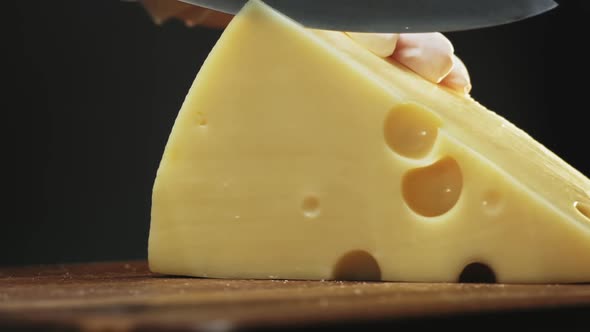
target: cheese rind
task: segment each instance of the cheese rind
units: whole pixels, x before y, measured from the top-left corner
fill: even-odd
[[[350,275],[371,276],[394,281],[457,281],[464,267],[476,261],[492,267],[499,282],[590,282],[590,220],[579,207],[590,202],[584,193],[590,189],[590,180],[503,118],[479,105],[476,101],[429,82],[393,62],[388,62],[360,46],[343,33],[306,29],[258,1],[251,1],[231,22],[205,62],[187,96],[175,122],[154,183],[148,257],[151,270],[167,274],[225,278],[332,279]]]

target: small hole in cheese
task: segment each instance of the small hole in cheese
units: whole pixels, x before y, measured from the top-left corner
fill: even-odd
[[[459,282],[464,283],[496,283],[496,276],[492,268],[486,264],[478,262],[473,262],[475,263],[468,264],[462,271],[459,277]]]
[[[457,162],[452,157],[446,157],[426,167],[413,169],[407,172],[404,176],[402,183],[402,190],[404,199],[407,205],[415,212],[420,215],[427,217],[433,217],[443,215],[454,207],[458,200],[462,191],[463,179],[462,172]]]
[[[381,280],[381,272],[379,264],[371,254],[363,250],[354,250],[347,253],[340,258],[334,267],[333,274],[333,279],[338,280],[365,281],[377,281]]]
[[[202,112],[198,112],[197,115],[197,122],[199,125],[200,126],[206,126],[208,123],[207,119],[203,113]]]
[[[305,217],[310,218],[314,218],[318,216],[320,212],[320,202],[316,195],[308,195],[303,199],[302,206],[302,211]]]
[[[483,209],[485,213],[492,215],[496,215],[500,213],[503,209],[504,203],[503,195],[499,192],[495,190],[490,190],[485,192],[483,196],[481,204]]]
[[[574,206],[577,210],[580,213],[586,218],[590,221],[590,204],[588,204],[580,202],[576,202],[575,201]]]
[[[441,121],[436,114],[417,104],[411,103],[406,103],[394,107],[388,114],[385,120],[384,129],[384,134],[386,143],[393,151],[402,156],[409,158],[421,158],[427,155],[432,149],[436,141]]]

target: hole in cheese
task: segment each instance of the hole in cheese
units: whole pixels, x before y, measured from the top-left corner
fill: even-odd
[[[381,272],[379,264],[371,254],[363,250],[354,250],[347,253],[340,258],[336,264],[333,271],[333,278],[337,280],[373,281],[381,281]]]
[[[314,218],[318,216],[320,212],[320,203],[318,198],[314,195],[308,195],[303,199],[302,206],[302,210],[305,217],[310,218]]]
[[[490,190],[485,192],[483,196],[482,202],[482,206],[485,213],[492,215],[496,215],[500,213],[503,209],[504,203],[503,195],[499,192],[495,190]]]
[[[493,269],[486,264],[478,262],[474,262],[467,265],[462,271],[459,277],[459,282],[464,283],[496,283],[496,277]]]
[[[427,217],[433,217],[443,215],[456,205],[462,191],[463,179],[461,170],[457,162],[452,157],[446,157],[431,165],[421,168],[412,169],[405,174],[402,183],[403,196],[406,203],[413,211],[420,215]]]
[[[436,141],[438,134],[438,129],[441,124],[440,118],[432,112],[417,104],[411,103],[406,103],[394,107],[388,114],[385,120],[384,129],[385,140],[387,144],[393,151],[402,156],[415,159],[424,157],[431,151]]]
[[[208,123],[207,119],[203,113],[201,112],[197,112],[197,123],[201,126],[206,126]]]
[[[590,221],[590,204],[588,204],[580,202],[576,202],[575,201],[574,206],[577,210],[580,213],[586,218]]]

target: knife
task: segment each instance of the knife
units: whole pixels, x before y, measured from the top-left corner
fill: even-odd
[[[511,23],[544,13],[556,7],[557,3],[551,0],[265,0],[264,2],[303,25],[310,28],[354,32],[404,33],[411,32],[444,32],[477,29]],[[236,14],[248,0],[179,0],[184,2],[231,14]]]

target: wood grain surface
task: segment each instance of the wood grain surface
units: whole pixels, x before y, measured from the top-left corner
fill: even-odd
[[[0,268],[0,330],[52,330],[119,331],[162,330],[197,331],[268,330],[322,330],[327,327],[379,330],[389,330],[393,327],[408,326],[441,327],[445,325],[465,324],[472,327],[504,324],[508,326],[518,321],[533,326],[586,330],[590,325],[590,284],[513,285],[464,283],[411,283],[267,280],[236,280],[171,277],[151,273],[143,261]]]

